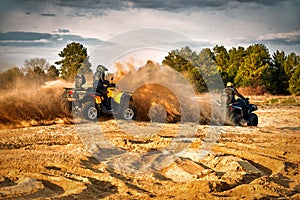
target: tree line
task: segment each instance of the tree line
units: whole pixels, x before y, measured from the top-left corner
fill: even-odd
[[[180,49],[170,51],[163,61],[163,64],[166,64],[178,71],[183,73],[193,84],[198,92],[208,92],[207,83],[210,81],[214,81],[216,76],[220,75],[224,83],[229,82],[234,83],[236,87],[246,87],[258,90],[262,90],[271,94],[280,95],[286,95],[291,94],[296,95],[300,95],[300,56],[293,53],[287,54],[283,51],[277,51],[271,56],[266,46],[262,44],[254,44],[249,46],[245,49],[244,47],[232,47],[229,51],[223,46],[216,45],[213,49],[206,48],[198,53],[187,46]]]
[[[55,80],[59,78],[69,81],[74,81],[75,77],[77,73],[81,73],[85,74],[92,73],[91,66],[87,53],[87,49],[80,43],[72,42],[65,47],[58,55],[62,58],[60,61],[55,62],[56,65],[60,65],[59,70],[55,65],[51,65],[43,58],[34,58],[24,61],[24,67],[14,67],[0,73],[0,89],[6,90],[14,88],[14,87],[21,88],[25,85],[30,84],[32,87],[37,86],[37,87],[43,84],[47,81]]]
[[[277,51],[271,56],[266,46],[262,44],[253,44],[246,48],[242,47],[233,47],[228,50],[223,46],[216,45],[213,49],[207,48],[203,49],[198,53],[187,46],[180,49],[170,51],[163,61],[163,63],[168,65],[184,75],[193,83],[196,91],[201,92],[208,92],[207,85],[212,84],[219,75],[225,84],[230,81],[237,87],[249,87],[258,90],[262,90],[272,94],[281,95],[293,94],[294,95],[300,95],[300,56],[293,53],[287,54],[283,51]],[[92,74],[91,65],[86,49],[81,43],[71,42],[58,54],[62,59],[54,63],[60,67],[57,69],[55,65],[51,65],[43,58],[34,58],[29,60],[25,60],[23,68],[14,67],[4,72],[0,73],[0,81],[1,89],[8,89],[15,86],[20,86],[25,80],[29,80],[33,83],[42,85],[45,81],[54,80],[60,77],[69,81],[74,81],[75,77],[78,73],[85,74]]]

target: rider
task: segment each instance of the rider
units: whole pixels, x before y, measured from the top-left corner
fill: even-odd
[[[85,76],[81,74],[77,74],[75,78],[75,88],[82,88],[82,84],[83,86],[86,82]]]
[[[104,66],[102,65],[98,65],[96,71],[96,72],[93,77],[93,84],[95,88],[96,86],[96,92],[100,93],[100,95],[104,97],[104,106],[109,109],[110,109],[109,106],[107,92],[106,86],[105,88],[104,84],[108,85],[110,83],[106,80],[105,79],[105,72],[109,70]]]
[[[246,110],[246,101],[245,103],[246,98],[241,94],[238,91],[234,86],[233,83],[229,82],[228,82],[225,89],[224,89],[228,99],[227,100],[227,104],[229,104],[234,103],[238,105],[242,108],[243,112],[243,117],[246,118],[248,117],[248,114]],[[235,99],[235,95],[236,95],[244,101],[238,101]],[[245,120],[244,118],[243,120]]]
[[[97,87],[99,83],[99,82],[103,84],[104,84],[106,80],[105,79],[105,72],[109,70],[104,66],[102,65],[98,65],[95,73],[93,77],[93,81],[94,87]]]
[[[234,103],[236,102],[235,95],[236,95],[242,99],[245,99],[245,97],[239,93],[235,87],[234,87],[233,83],[229,82],[228,82],[225,89],[225,93],[227,94],[228,98],[227,102],[230,103]]]

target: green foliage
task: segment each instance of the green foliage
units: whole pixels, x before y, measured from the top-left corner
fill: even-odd
[[[57,78],[58,76],[59,78],[59,70],[53,65],[51,65],[47,71],[46,76],[47,74],[47,78],[50,80],[53,80]]]
[[[300,95],[300,67],[298,63],[297,69],[296,67],[294,74],[293,72],[291,79],[289,81],[289,90],[292,94],[296,95]]]
[[[215,67],[215,65],[212,59],[213,52],[209,49],[203,49],[198,55],[196,51],[192,51],[189,47],[185,47],[179,50],[173,50],[167,55],[163,61],[163,63],[173,68],[179,72],[183,72],[186,76],[191,82],[194,86],[195,90],[200,92],[204,92],[208,91],[207,85],[213,82],[214,75],[218,73]]]
[[[244,58],[245,58],[247,54],[244,48],[242,47],[238,47],[237,50],[234,46],[233,48],[229,50],[229,62],[228,67],[221,71],[220,72],[223,78],[224,82],[229,82],[227,81],[233,82],[239,70],[244,62]],[[226,75],[223,75],[224,74]]]
[[[229,69],[230,57],[225,47],[223,46],[219,46],[217,45],[213,48],[214,52],[214,56],[212,56],[214,60],[217,67],[217,68],[221,74],[222,77],[226,82],[231,81],[229,76],[228,73],[229,72],[228,69]]]
[[[279,105],[284,106],[297,106],[299,105],[299,101],[298,103],[297,100],[293,97],[286,97],[288,98],[284,97],[277,97],[279,98],[274,98],[267,100],[263,102],[263,105],[266,105],[281,106]]]
[[[185,47],[179,50],[172,50],[165,58],[163,63],[172,67],[176,70],[185,74],[195,86],[195,89],[200,92],[207,91],[207,85],[212,85],[219,73],[225,83],[229,81],[234,83],[237,86],[243,87],[260,88],[260,90],[266,90],[273,94],[288,94],[289,92],[296,95],[300,95],[300,57],[294,53],[290,53],[287,57],[284,52],[276,51],[271,57],[266,46],[262,44],[253,44],[246,49],[243,47],[231,48],[228,52],[224,46],[215,45],[212,52],[210,49],[203,49],[199,54],[188,47]]]
[[[294,52],[290,53],[287,57],[284,62],[284,69],[286,74],[289,80],[291,78],[297,67],[298,66],[299,68],[300,62],[300,56],[298,56],[294,53],[292,53]]]
[[[268,69],[266,73],[265,80],[266,86],[269,92],[273,94],[288,94],[288,89],[289,85],[288,81],[288,77],[284,68],[284,66],[286,58],[285,54],[283,51],[279,52],[278,50],[273,54],[272,59],[273,57],[272,62]]]
[[[246,50],[246,53],[240,67],[239,68],[236,76],[234,79],[235,84],[238,86],[246,87],[251,86],[255,87],[260,86],[263,84],[263,76],[265,72],[269,65],[270,57],[268,50],[265,45],[259,44],[249,46]]]
[[[87,54],[87,50],[82,44],[74,42],[73,42],[69,44],[59,53],[59,56],[63,59],[54,63],[61,66],[60,70],[62,77],[67,80],[74,80],[78,72],[83,73],[91,73],[91,68],[90,70],[91,65],[89,61],[88,60],[89,58]]]

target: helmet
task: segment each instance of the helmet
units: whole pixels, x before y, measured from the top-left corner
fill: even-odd
[[[77,74],[75,78],[75,87],[78,88],[79,88],[86,83],[86,81],[85,76],[81,74]]]
[[[98,65],[97,67],[97,71],[102,72],[108,71],[108,70],[105,66],[101,65]]]
[[[226,86],[229,87],[233,87],[233,83],[229,82],[228,82]]]

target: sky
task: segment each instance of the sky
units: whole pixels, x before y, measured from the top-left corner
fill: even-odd
[[[44,58],[51,64],[61,59],[58,54],[69,42],[79,42],[88,49],[92,66],[99,64],[108,65],[123,59],[139,60],[139,65],[150,58],[160,63],[168,51],[186,46],[190,46],[193,50],[199,51],[203,48],[212,48],[216,45],[224,45],[228,50],[233,47],[243,46],[247,47],[252,44],[261,43],[266,45],[271,54],[276,50],[300,54],[300,1],[296,0],[203,0],[123,0],[53,0],[49,1],[27,0],[0,0],[1,5],[0,32],[0,72],[12,66],[22,67],[25,60],[38,57]]]

